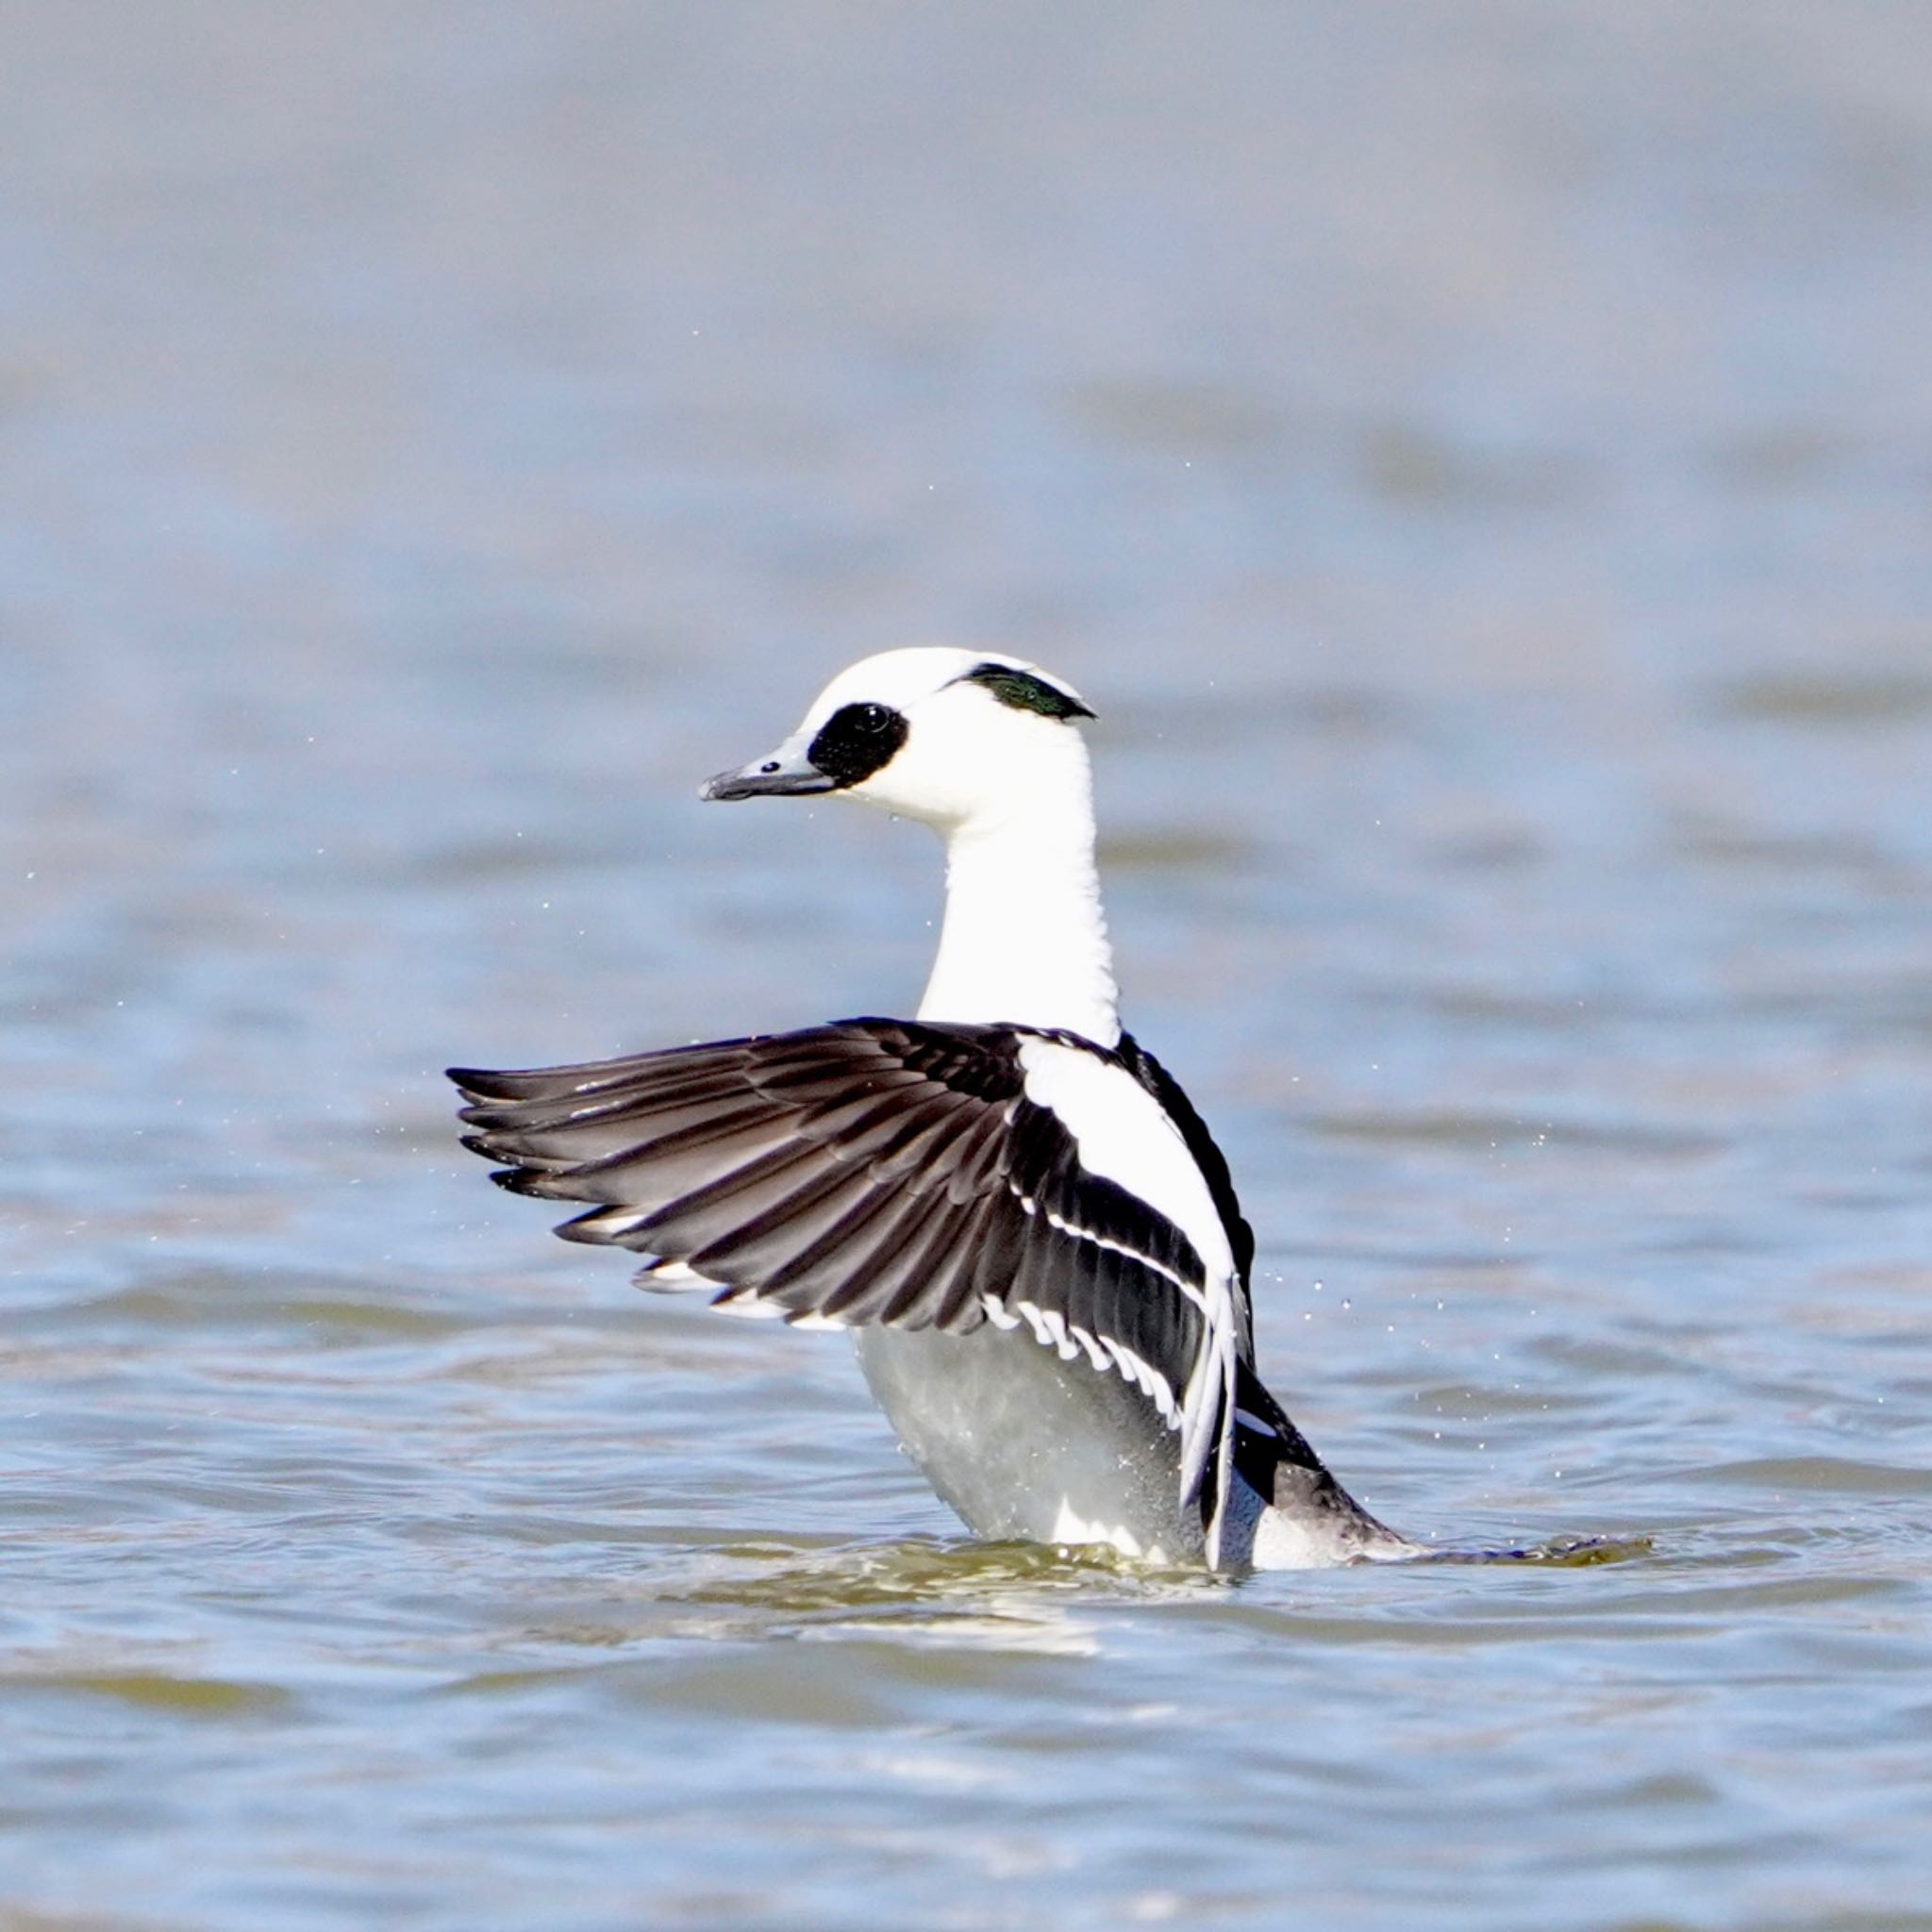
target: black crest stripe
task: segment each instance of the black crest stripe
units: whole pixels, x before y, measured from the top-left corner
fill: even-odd
[[[1096,716],[1079,698],[1034,673],[989,660],[963,674],[956,682],[972,682],[988,690],[999,702],[1011,708],[1062,720]]]

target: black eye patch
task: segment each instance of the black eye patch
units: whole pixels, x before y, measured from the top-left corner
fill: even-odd
[[[988,661],[962,675],[956,682],[973,682],[985,688],[1001,703],[1011,708],[1062,720],[1097,715],[1080,700],[1033,673]]]
[[[808,761],[841,789],[855,785],[882,769],[895,756],[908,739],[908,721],[897,709],[874,703],[848,704],[833,713],[813,738],[808,750]]]

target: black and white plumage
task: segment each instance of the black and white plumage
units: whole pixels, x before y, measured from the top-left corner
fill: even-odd
[[[1131,1554],[1232,1568],[1345,1561],[1414,1550],[1353,1504],[1263,1387],[1255,1367],[1247,1279],[1254,1244],[1219,1151],[1174,1080],[1120,1027],[1092,867],[1091,802],[1077,694],[1027,664],[921,649],[868,659],[835,681],[775,757],[709,782],[712,798],[846,791],[938,824],[949,841],[949,906],[939,960],[918,1020],[869,1018],[568,1067],[515,1072],[456,1070],[473,1150],[504,1164],[496,1178],[516,1192],[588,1206],[558,1233],[646,1255],[641,1286],[710,1291],[721,1308],[859,1333],[861,1365],[906,1445],[945,1498],[982,1534],[1113,1543]]]

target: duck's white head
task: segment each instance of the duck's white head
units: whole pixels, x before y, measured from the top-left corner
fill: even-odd
[[[1074,721],[1095,714],[1067,684],[1022,659],[959,649],[928,647],[893,650],[865,658],[839,675],[815,699],[797,730],[766,758],[710,778],[700,790],[705,799],[734,800],[758,796],[842,793],[891,812],[927,823],[947,833],[1004,810],[1041,780],[1064,774],[1084,785],[1087,760]]]
[[[701,795],[724,801],[765,795],[845,795],[937,827],[947,841],[947,907],[937,958],[918,1012],[922,1019],[1068,1029],[1108,1046],[1119,1037],[1111,966],[1094,867],[1090,771],[1077,720],[1094,715],[1073,689],[1023,659],[957,649],[914,647],[870,657],[841,673],[815,698],[798,729],[766,758],[708,780]]]

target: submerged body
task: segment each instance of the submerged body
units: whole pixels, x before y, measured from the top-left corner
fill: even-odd
[[[907,1453],[941,1497],[975,1534],[991,1540],[1110,1545],[1130,1556],[1177,1565],[1204,1560],[1205,1534],[1198,1511],[1179,1507],[1175,1446],[1144,1396],[1116,1374],[1068,1374],[1068,1365],[1026,1332],[989,1325],[968,1335],[867,1328],[855,1332],[855,1348],[869,1387]]]
[[[1116,1376],[1069,1374],[1058,1356],[1023,1332],[989,1326],[967,1336],[867,1328],[855,1333],[855,1348],[867,1383],[906,1452],[942,1499],[978,1537],[1068,1545],[1107,1545],[1131,1557],[1175,1567],[1208,1563],[1208,1536],[1199,1508],[1180,1505],[1176,1446],[1146,1398]],[[1215,1567],[1226,1571],[1312,1568],[1415,1556],[1421,1548],[1369,1516],[1323,1469],[1243,1462],[1238,1452]]]
[[[1122,1030],[1094,864],[1090,768],[1075,721],[1091,713],[1069,689],[1016,660],[925,649],[890,653],[855,666],[820,695],[801,730],[768,758],[709,781],[711,798],[842,792],[934,825],[947,841],[947,908],[938,957],[915,1021],[867,1020],[577,1067],[508,1074],[459,1072],[475,1150],[511,1164],[496,1178],[518,1191],[593,1205],[560,1233],[650,1255],[641,1285],[708,1289],[729,1310],[853,1330],[865,1378],[908,1453],[971,1529],[985,1537],[1109,1545],[1139,1558],[1227,1570],[1322,1565],[1415,1554],[1339,1487],[1257,1378],[1247,1291],[1253,1243],[1220,1153],[1178,1086]]]

